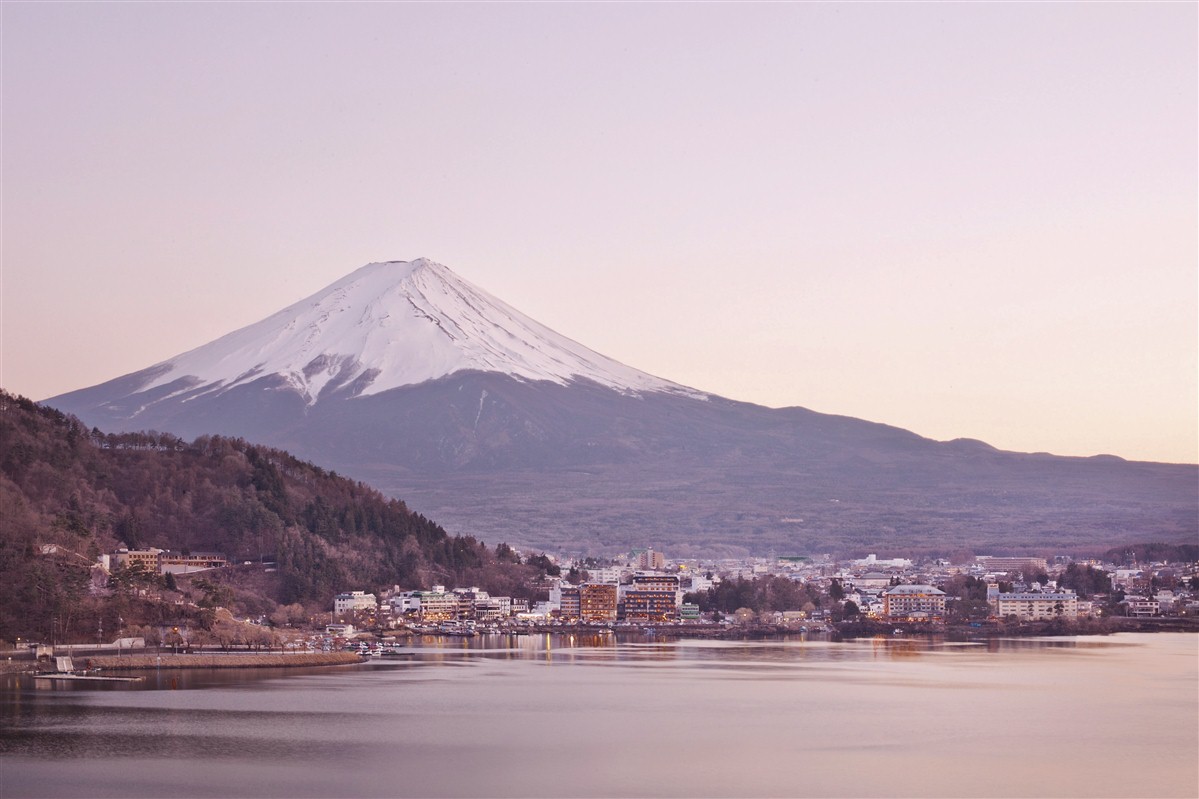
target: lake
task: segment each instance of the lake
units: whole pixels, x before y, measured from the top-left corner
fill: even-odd
[[[497,636],[475,639],[426,639],[397,658],[334,669],[160,672],[135,685],[36,687],[29,678],[7,678],[0,696],[0,793],[2,797],[296,796],[565,797],[839,797],[843,796],[1196,797],[1199,790],[1199,635],[1122,634],[1105,637],[994,640],[975,644],[885,637],[841,643],[818,641],[615,641],[612,636]]]

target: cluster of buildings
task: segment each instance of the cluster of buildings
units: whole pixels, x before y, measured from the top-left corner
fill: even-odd
[[[638,571],[626,582],[587,582],[577,586],[561,583],[550,591],[550,598],[544,610],[549,617],[556,613],[559,620],[595,623],[622,621],[638,623],[656,623],[699,618],[699,606],[682,602],[684,594],[679,575],[653,571]]]
[[[1037,621],[1058,618],[1072,620],[1092,615],[1096,609],[1091,601],[1081,599],[1073,590],[1058,586],[1046,574],[1053,567],[1045,557],[978,556],[968,564],[952,564],[945,560],[936,560],[916,566],[908,559],[879,560],[874,554],[864,559],[831,569],[831,574],[846,587],[845,599],[852,601],[869,617],[887,621],[917,621],[940,622],[946,617],[947,602],[953,599],[942,588],[956,576],[973,577],[986,583],[986,600],[991,618]],[[1045,575],[1046,582],[1020,582],[1024,575]],[[1010,590],[1003,591],[999,585],[1014,575],[1018,577]]]
[[[671,560],[649,548],[604,566],[565,561],[559,565],[584,573],[582,584],[550,579],[547,586],[548,599],[538,602],[489,595],[477,588],[402,590],[398,585],[378,596],[360,591],[339,594],[334,601],[334,615],[358,614],[381,626],[516,622],[541,623],[665,623],[700,619],[699,606],[682,601],[686,593],[704,591],[724,580],[773,576],[813,585],[831,598],[834,580],[843,609],[851,601],[863,616],[883,621],[940,623],[946,619],[954,578],[972,577],[986,585],[984,617],[1019,621],[1072,620],[1096,616],[1108,597],[1083,598],[1057,581],[1069,558],[980,556],[965,564],[936,559],[917,564],[906,558],[882,559],[873,554],[858,560],[838,562],[827,556],[801,556],[731,560]],[[1199,596],[1168,589],[1145,590],[1170,574],[1159,569],[1127,570],[1094,563],[1113,576],[1114,589],[1128,592],[1117,605],[1113,596],[1107,606],[1131,616],[1199,612]],[[796,619],[828,619],[832,601],[819,609],[773,614],[785,621]],[[1176,575],[1193,583],[1199,564],[1193,564]],[[735,619],[747,619],[753,614],[738,613]]]
[[[1076,619],[1080,617],[1080,606],[1087,616],[1092,612],[1092,603],[1080,600],[1074,591],[1067,589],[1043,590],[1038,583],[1026,591],[1002,593],[994,582],[987,585],[987,602],[992,617],[1025,621],[1051,620],[1055,618]],[[881,608],[871,607],[867,614],[890,621],[943,621],[946,611],[947,593],[933,586],[918,584],[900,584],[881,591]]]
[[[178,552],[150,547],[145,549],[131,549],[121,546],[116,552],[101,555],[99,559],[100,565],[106,569],[139,567],[150,573],[167,574],[188,574],[228,566],[228,560],[223,554],[207,552]]]
[[[1086,599],[1057,581],[1072,560],[1065,556],[1049,559],[1040,557],[978,556],[970,563],[956,565],[940,559],[915,566],[908,560],[881,561],[872,556],[866,559],[822,569],[848,586],[846,596],[872,617],[891,620],[939,620],[944,614],[947,597],[939,589],[960,574],[986,582],[986,598],[992,618],[1034,621],[1096,617],[1107,604],[1108,611],[1130,616],[1162,616],[1199,613],[1199,564],[1152,564],[1134,570],[1092,561],[1083,562],[1110,575],[1114,596],[1101,593]],[[1179,590],[1160,588],[1159,583],[1177,586]],[[1031,581],[1027,576],[1036,574],[1040,579]],[[1000,584],[1012,586],[1005,591]]]
[[[356,617],[383,626],[397,626],[403,622],[424,625],[469,622],[487,624],[513,619],[532,623],[555,621],[563,622],[604,623],[619,622],[656,623],[698,618],[700,608],[682,602],[683,592],[678,574],[642,570],[628,575],[618,568],[596,571],[587,582],[576,585],[560,580],[551,581],[548,600],[531,604],[527,600],[505,596],[493,596],[477,587],[448,590],[437,584],[429,590],[401,590],[397,585],[380,597],[364,591],[343,592],[335,596],[332,610],[335,618]]]
[[[396,626],[403,621],[431,624],[455,623],[467,621],[489,623],[509,618],[515,612],[527,610],[527,601],[505,596],[492,596],[476,587],[455,589],[449,592],[443,585],[435,585],[429,590],[400,590],[398,586],[378,597],[374,594],[361,591],[344,592],[334,596],[333,613],[335,618],[367,619],[370,623],[386,627]]]

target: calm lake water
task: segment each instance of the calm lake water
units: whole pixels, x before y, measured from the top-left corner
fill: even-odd
[[[1199,636],[1123,634],[1109,637],[955,643],[885,638],[846,643],[689,641],[617,643],[609,637],[531,636],[427,641],[397,658],[339,670],[162,672],[139,686],[36,688],[28,678],[4,682],[0,710],[0,797],[294,796],[719,797],[959,796],[1196,797],[1199,791]]]

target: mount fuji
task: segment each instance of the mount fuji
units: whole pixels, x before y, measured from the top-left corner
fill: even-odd
[[[190,438],[206,434],[237,436],[279,447],[394,493],[453,532],[545,548],[607,553],[650,544],[684,555],[880,549],[890,552],[1090,549],[1138,540],[1193,540],[1199,532],[1196,467],[1002,452],[976,441],[936,442],[894,427],[795,408],[772,409],[718,397],[633,369],[550,330],[431,260],[370,263],[315,294],[245,328],[138,372],[44,401],[106,431],[159,430]]]
[[[265,377],[278,378],[310,407],[325,393],[347,397],[371,396],[391,389],[423,383],[465,371],[501,373],[523,381],[545,381],[563,385],[583,379],[629,395],[650,391],[703,395],[620,364],[550,330],[455,275],[447,268],[424,258],[409,262],[370,263],[323,290],[256,323],[149,369],[138,393],[154,392],[153,405],[178,397],[187,402],[212,393],[222,393]],[[150,409],[147,405],[133,411],[135,416]],[[156,391],[170,386],[168,394]]]

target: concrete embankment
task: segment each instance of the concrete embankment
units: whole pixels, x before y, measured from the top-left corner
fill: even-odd
[[[77,668],[91,667],[112,670],[183,669],[202,668],[256,668],[311,667],[355,664],[363,662],[363,658],[352,652],[328,652],[324,653],[191,654],[143,654],[110,656],[77,657],[74,662]]]

